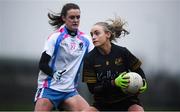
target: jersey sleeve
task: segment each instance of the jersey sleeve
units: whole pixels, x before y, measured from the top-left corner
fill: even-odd
[[[39,69],[41,70],[46,74],[50,76],[52,75],[53,71],[51,67],[49,65],[49,61],[50,63],[51,56],[49,56],[48,53],[47,55],[45,51],[44,51],[41,56],[39,63]]]
[[[52,57],[52,56],[54,52],[56,41],[59,35],[59,33],[55,33],[51,35],[50,35],[46,41],[45,43],[44,50],[46,53],[47,54]]]
[[[92,64],[91,65],[92,60],[90,60],[86,55],[85,57],[83,71],[83,82],[90,83],[96,83],[97,81],[95,72],[94,72]]]
[[[94,45],[90,36],[87,36],[88,42],[89,40],[88,52],[90,52],[94,47]]]
[[[140,68],[141,64],[141,61],[136,57],[126,48],[125,49],[125,55],[126,63],[128,67],[131,71],[135,71],[136,69]]]

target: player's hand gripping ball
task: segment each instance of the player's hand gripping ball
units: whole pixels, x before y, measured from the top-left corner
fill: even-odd
[[[124,89],[128,87],[129,82],[129,78],[130,78],[127,74],[126,72],[122,72],[124,73],[120,73],[119,75],[115,80],[115,84],[116,86],[122,88],[120,89]]]
[[[130,94],[143,93],[147,88],[147,84],[144,78],[144,80],[142,78],[138,73],[134,72],[130,72],[128,73],[124,72],[120,74],[119,75],[115,80],[115,85],[121,88],[124,93],[132,93]],[[144,82],[144,85],[143,83]]]
[[[126,93],[130,93],[135,94],[139,92],[140,88],[144,87],[143,86],[143,79],[142,78],[138,73],[134,72],[128,72],[126,75],[130,77],[129,79],[129,83],[127,88],[122,88],[122,91]]]

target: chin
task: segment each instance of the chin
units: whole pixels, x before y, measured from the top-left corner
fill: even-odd
[[[99,47],[100,45],[101,44],[95,43],[93,43],[95,47]]]
[[[73,26],[72,28],[74,31],[78,29],[78,26]]]

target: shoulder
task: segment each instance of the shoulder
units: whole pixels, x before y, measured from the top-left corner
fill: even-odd
[[[94,47],[91,37],[83,32],[79,31],[80,35],[86,43],[88,47],[88,52],[90,52]]]
[[[86,54],[84,58],[86,60],[84,61],[86,64],[90,64],[93,65],[95,59],[97,54],[95,47],[94,49],[93,49],[88,53]]]
[[[82,36],[88,39],[90,39],[90,36],[84,33],[80,35],[82,35]]]
[[[97,53],[97,49],[95,47],[88,53],[87,53],[85,57],[90,59],[94,59],[92,58],[96,57]]]
[[[63,33],[64,35],[65,30],[63,26],[61,27],[49,35],[48,40],[54,40],[55,39],[56,40],[59,36],[59,35]]]
[[[79,30],[79,32],[80,36],[81,36],[86,39],[90,40],[91,39],[90,36],[83,32]]]
[[[119,52],[125,52],[129,50],[125,47],[117,45],[112,43],[112,49]]]
[[[56,40],[61,33],[62,32],[56,31],[52,33],[48,36],[47,40]]]

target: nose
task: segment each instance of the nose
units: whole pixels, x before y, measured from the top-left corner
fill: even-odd
[[[92,40],[95,40],[96,38],[96,36],[94,34],[92,37]]]
[[[78,18],[74,18],[74,21],[77,22],[80,20]]]

